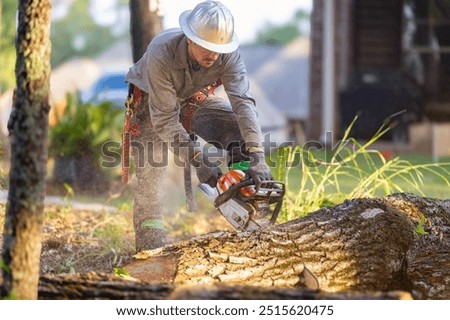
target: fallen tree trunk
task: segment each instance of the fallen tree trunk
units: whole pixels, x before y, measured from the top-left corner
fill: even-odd
[[[138,260],[125,268],[130,275],[145,282],[153,281],[170,283],[177,288],[181,286],[185,288],[225,283],[230,285],[266,287],[271,293],[282,287],[299,292],[315,292],[320,299],[320,293],[384,292],[410,291],[415,299],[450,299],[450,201],[423,198],[406,194],[398,194],[378,199],[354,199],[333,207],[321,209],[303,218],[253,232],[217,232],[167,246],[161,249],[141,253],[136,256]]]
[[[56,300],[66,299],[70,300],[91,299],[137,300],[154,299],[167,299],[173,291],[174,286],[166,283],[160,283],[150,284],[137,281],[127,281],[113,275],[105,274],[100,274],[92,272],[85,274],[73,274],[47,275],[41,276],[39,284],[39,299]]]
[[[166,283],[150,283],[127,280],[107,274],[88,273],[88,274],[46,275],[41,277],[40,282],[39,299],[68,299],[100,299],[129,300],[160,300],[164,299],[189,300],[291,300],[345,300],[350,299],[354,300],[371,299],[394,300],[412,300],[411,295],[407,292],[398,291],[384,292],[338,292],[334,293],[300,288],[265,288],[253,286],[224,284],[220,283],[204,286],[178,286]]]

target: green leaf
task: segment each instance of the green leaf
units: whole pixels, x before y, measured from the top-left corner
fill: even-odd
[[[146,228],[144,227],[151,228],[152,228],[164,230],[164,225],[162,221],[163,220],[157,219],[148,219],[141,223],[141,228]]]
[[[428,233],[429,232],[426,232],[424,227],[427,220],[427,219],[421,214],[419,222],[414,231],[416,235],[422,236]]]
[[[17,300],[17,298],[15,294],[13,293],[10,294],[6,296],[1,298],[1,300]]]
[[[8,274],[10,271],[10,270],[8,266],[6,264],[1,258],[0,260],[0,269],[1,269],[7,272]]]
[[[63,186],[66,191],[66,198],[73,198],[75,195],[74,189],[68,184],[66,183],[64,183]]]
[[[117,276],[130,276],[130,274],[123,268],[114,268],[114,274]]]

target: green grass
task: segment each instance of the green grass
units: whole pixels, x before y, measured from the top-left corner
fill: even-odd
[[[387,125],[383,125],[379,130],[369,141],[361,143],[354,139],[348,137],[353,122],[346,132],[343,138],[331,152],[326,150],[314,151],[304,149],[298,146],[279,149],[277,158],[275,175],[277,179],[285,182],[287,191],[281,216],[282,220],[291,220],[307,214],[320,208],[337,204],[347,199],[383,196],[398,192],[405,192],[412,193],[427,197],[442,198],[450,198],[450,160],[444,158],[434,163],[430,157],[410,155],[387,158],[384,153],[373,148],[373,144],[390,129]]]
[[[419,194],[426,197],[439,198],[450,198],[449,186],[443,177],[431,172],[427,172],[423,169],[424,172],[418,190],[410,182],[399,177],[393,177],[392,179],[399,189],[398,191],[409,192]],[[396,161],[403,163],[407,167],[409,166],[408,172],[415,167],[422,167],[429,166],[434,167],[443,166],[449,168],[450,164],[450,158],[442,158],[437,162],[433,162],[432,156],[414,155],[411,154],[407,155],[399,155]],[[348,167],[344,166],[339,169],[339,189],[343,194],[350,193],[354,188],[355,184],[355,180],[359,180],[360,176],[351,176],[356,170],[349,165]],[[299,192],[301,186],[302,170],[300,166],[289,169],[288,179],[289,183],[289,190],[294,193]],[[364,173],[369,175],[371,168],[362,157],[357,157],[355,165]],[[326,173],[328,163],[324,163],[317,170],[317,177],[322,176]],[[325,159],[325,152],[321,151],[317,151],[312,153],[316,159]],[[383,164],[378,157],[372,155],[372,160],[375,165],[381,166]],[[304,188],[313,188],[313,183],[309,180]],[[381,190],[377,190],[374,195],[381,196],[386,194]],[[301,160],[296,160],[297,163]],[[444,170],[442,174],[446,173]]]

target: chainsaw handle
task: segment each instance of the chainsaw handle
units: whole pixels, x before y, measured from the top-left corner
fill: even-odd
[[[243,187],[250,186],[248,185],[253,185],[254,183],[253,179],[250,178],[250,179],[245,180],[238,183],[232,186],[232,187],[236,187],[236,189],[239,189]]]
[[[229,200],[238,192],[240,188],[246,187],[254,184],[254,182],[252,179],[248,179],[240,182],[231,186],[223,193],[216,197],[215,201],[214,202],[215,207],[217,208]]]
[[[274,183],[281,188],[276,189],[278,197],[281,198],[284,196],[285,191],[285,187],[284,183],[277,181],[262,181],[256,184],[256,186],[252,178],[246,180],[242,181],[229,187],[230,188],[218,196],[216,198],[214,202],[215,207],[217,208],[229,200],[238,193],[241,188],[253,185],[255,185],[255,191],[257,194],[261,190],[264,192],[271,194],[275,189],[271,188],[268,189],[261,186],[267,183]]]

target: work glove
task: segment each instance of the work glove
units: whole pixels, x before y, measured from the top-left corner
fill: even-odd
[[[250,160],[250,164],[249,168],[247,172],[250,178],[253,179],[254,183],[256,184],[261,181],[273,180],[273,178],[269,168],[265,161],[265,159],[264,152],[255,152],[249,154]]]
[[[202,154],[201,156],[197,156],[191,161],[191,165],[193,165],[196,169],[196,173],[198,178],[200,182],[205,183],[212,187],[216,187],[218,180],[222,174],[221,169],[215,164],[211,162]]]

